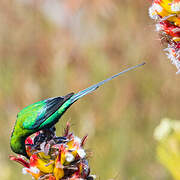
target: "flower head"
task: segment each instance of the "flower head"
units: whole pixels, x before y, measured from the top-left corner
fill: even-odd
[[[178,71],[177,73],[180,73],[180,0],[154,0],[151,7],[149,9],[149,14],[152,19],[156,20],[157,24],[156,25],[156,29],[161,35],[163,41],[167,42],[168,46],[165,50],[167,53],[168,57],[175,66],[177,67]]]
[[[10,156],[10,159],[16,161],[24,166],[23,170],[23,174],[31,174],[33,178],[41,180],[47,180],[45,179],[54,180],[61,180],[59,179],[68,180],[78,180],[94,179],[93,176],[90,176],[90,169],[88,163],[86,151],[83,148],[85,142],[87,138],[87,135],[81,139],[75,136],[73,133],[69,132],[70,126],[68,122],[63,136],[58,138],[55,134],[55,127],[48,130],[43,130],[39,132],[35,133],[33,137],[28,137],[25,142],[26,146],[26,150],[30,160],[26,160],[23,156]]]

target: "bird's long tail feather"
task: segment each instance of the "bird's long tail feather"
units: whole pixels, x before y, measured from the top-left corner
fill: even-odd
[[[139,67],[145,64],[145,62],[142,63],[137,65],[124,70],[104,80],[85,89],[77,93],[70,98],[71,102],[72,103],[73,103],[79,99],[80,98],[90,93],[95,90],[102,85],[107,82],[117,77],[122,74],[134,69]]]

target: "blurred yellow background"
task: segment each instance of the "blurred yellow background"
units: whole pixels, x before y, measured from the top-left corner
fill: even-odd
[[[13,154],[9,145],[10,137],[16,118],[16,114],[24,107],[34,102],[51,97],[65,95],[71,92],[76,92],[110,76],[130,66],[146,61],[148,63],[143,67],[128,73],[110,82],[92,94],[85,97],[73,105],[66,113],[57,125],[57,134],[61,135],[67,121],[72,124],[72,129],[80,138],[88,133],[89,137],[85,148],[93,152],[93,156],[90,160],[91,171],[101,180],[111,179],[120,180],[168,180],[172,179],[169,172],[156,161],[156,143],[153,137],[154,128],[158,125],[161,118],[168,117],[175,119],[180,119],[180,98],[179,94],[180,84],[180,76],[175,74],[176,69],[168,60],[161,44],[153,22],[148,16],[148,9],[151,1],[137,0],[65,0],[0,0],[0,125],[0,180],[12,180],[31,179],[31,175],[23,175],[21,171],[22,167],[18,164],[9,160],[8,155]]]

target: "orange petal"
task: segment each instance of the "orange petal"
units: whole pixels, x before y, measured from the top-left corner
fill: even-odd
[[[38,179],[42,174],[39,170],[39,173],[35,173],[30,170],[32,169],[25,169],[26,171],[27,172],[33,176],[36,180],[38,180]]]

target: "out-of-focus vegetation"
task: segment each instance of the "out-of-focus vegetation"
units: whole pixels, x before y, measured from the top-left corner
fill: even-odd
[[[0,0],[0,120],[1,124],[0,129],[0,179],[9,180],[32,179],[21,174],[21,167],[9,160],[7,155],[12,154],[9,145],[10,135],[14,125],[17,113],[24,107],[34,102],[50,97],[64,95],[72,91],[76,92],[127,67],[141,62],[145,60],[148,65],[122,76],[99,89],[95,92],[79,101],[70,108],[57,125],[59,136],[67,121],[74,125],[72,127],[78,136],[83,136],[88,132],[89,138],[86,147],[94,153],[90,161],[91,169],[100,179],[145,180],[172,180],[171,174],[156,161],[156,143],[153,137],[154,128],[158,125],[161,118],[168,117],[179,120],[180,114],[179,108],[180,104],[180,77],[175,74],[176,68],[170,64],[163,52],[160,42],[153,23],[148,16],[149,1],[139,0],[116,1],[112,0],[63,0]]]
[[[171,172],[175,180],[179,180],[180,178],[180,121],[177,121],[169,119],[165,118],[167,119],[163,119],[160,125],[156,128],[155,133],[155,137],[158,141],[157,152],[159,161]]]

